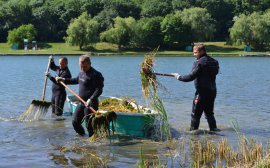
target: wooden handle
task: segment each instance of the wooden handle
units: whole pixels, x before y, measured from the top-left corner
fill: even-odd
[[[45,75],[44,83],[43,87],[42,96],[42,101],[44,101],[45,97],[46,88],[47,80],[47,76]],[[46,71],[47,74],[49,71],[50,66],[51,62],[51,59],[49,59],[48,65]]]
[[[174,77],[174,75],[170,74],[157,73],[154,73],[155,75],[164,76]]]
[[[92,106],[87,106],[87,103],[75,92],[64,83],[65,82],[60,81],[59,83],[60,83],[67,89],[77,98],[87,107],[92,111],[95,113],[96,113],[98,112],[91,107]]]

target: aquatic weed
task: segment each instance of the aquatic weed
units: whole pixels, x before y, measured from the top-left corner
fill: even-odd
[[[153,65],[154,67],[154,61],[156,53],[158,50],[158,48],[152,52],[148,54],[146,54],[144,60],[140,65],[141,67],[140,71],[141,77],[142,91],[146,101],[146,103],[150,103],[153,109],[158,112],[159,116],[159,125],[157,125],[159,128],[159,132],[155,132],[158,133],[161,139],[171,140],[171,135],[169,127],[167,113],[164,106],[162,101],[158,94],[158,90],[157,92],[158,87],[162,86],[158,81],[154,72]]]

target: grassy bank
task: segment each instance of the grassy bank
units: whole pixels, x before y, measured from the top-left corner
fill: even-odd
[[[109,55],[118,54],[131,55],[135,54],[144,55],[147,51],[129,50],[119,51],[116,45],[111,44],[107,43],[98,43],[91,48],[81,51],[78,46],[70,46],[65,43],[42,43],[38,44],[38,50],[32,51],[34,50],[26,50],[28,51],[20,50],[12,50],[10,46],[6,43],[0,43],[0,55],[10,54],[13,55],[19,54],[17,55],[26,54],[24,55],[33,54],[82,54],[93,53],[99,55]],[[226,45],[225,42],[207,42],[203,43],[205,44],[207,48],[208,54],[218,56],[238,56],[241,54],[267,54],[264,52],[249,52],[247,53],[243,51],[243,46],[234,46]],[[192,56],[192,52],[190,51],[176,51],[160,50],[157,55],[167,55],[188,56]]]
[[[38,50],[32,51],[34,50],[30,50],[30,49],[26,51],[24,50],[15,50],[11,49],[10,45],[9,45],[6,43],[0,43],[0,54],[53,54],[57,53],[60,54],[78,54],[87,53],[84,51],[80,51],[78,47],[70,46],[64,43],[54,43],[38,44]]]

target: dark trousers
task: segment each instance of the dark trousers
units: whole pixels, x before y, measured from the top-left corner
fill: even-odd
[[[82,122],[84,118],[85,120],[86,127],[89,135],[89,137],[93,135],[93,129],[91,124],[92,120],[92,118],[90,118],[90,114],[93,113],[89,108],[84,106],[84,104],[80,103],[77,107],[75,111],[72,123],[73,125],[74,130],[80,135],[84,135],[85,133],[84,128],[82,126]],[[91,107],[96,110],[98,110],[98,102],[94,102],[96,103],[92,103]]]
[[[52,104],[52,113],[56,114],[57,116],[61,116],[63,113],[64,104],[66,99],[66,91],[53,91],[51,100]]]
[[[193,102],[191,117],[191,125],[190,130],[195,130],[199,128],[200,123],[200,119],[202,115],[203,111],[204,113],[206,118],[209,126],[209,129],[212,130],[216,128],[217,128],[216,123],[216,121],[214,115],[214,103],[216,96],[216,91],[206,91],[208,92],[204,92],[200,93],[196,92],[195,95]]]

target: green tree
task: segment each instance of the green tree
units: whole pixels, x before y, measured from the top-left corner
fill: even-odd
[[[104,9],[104,10],[100,12],[97,16],[94,17],[94,21],[95,19],[99,24],[100,28],[99,26],[99,32],[101,32],[105,31],[110,28],[112,27],[114,21],[112,20],[118,16],[118,12],[112,9]]]
[[[123,18],[132,17],[136,19],[140,18],[140,14],[141,10],[140,6],[137,4],[132,0],[103,0],[104,4],[104,10],[110,10],[108,9],[114,10],[118,12],[118,16],[122,17]]]
[[[68,19],[63,16],[65,12],[65,5],[64,0],[56,0],[52,1],[45,1],[42,5],[34,7],[33,10],[33,17],[34,15],[33,25],[37,28],[38,38],[37,40],[42,41],[49,41],[53,42],[58,41],[62,41],[64,36],[66,35],[66,30],[69,23],[69,19]]]
[[[180,0],[182,1],[178,0],[172,0],[172,6],[174,10],[183,10],[183,9],[192,7],[192,3],[193,4],[191,0]]]
[[[31,23],[33,19],[31,6],[29,6],[29,0],[23,0],[19,1],[15,0],[11,0],[7,1],[2,1],[0,4],[0,36],[5,38],[1,39],[4,40],[6,40],[8,35],[8,31],[15,28],[19,27],[20,25],[27,24]]]
[[[91,16],[95,16],[99,13],[104,9],[104,3],[102,1],[98,0],[80,0],[81,2],[81,11],[85,12],[85,11],[89,13]],[[78,0],[73,0],[76,2],[78,2]]]
[[[204,0],[198,5],[201,7],[206,8],[209,13],[212,17],[213,19],[217,21],[215,25],[216,25],[216,31],[214,35],[214,37],[216,40],[220,40],[224,41],[225,38],[229,36],[228,28],[232,27],[233,23],[232,21],[234,16],[233,13],[234,8],[233,4],[229,3],[228,0]]]
[[[236,18],[233,26],[230,30],[230,37],[233,42],[239,44],[243,43],[247,45],[251,45],[253,48],[258,49],[262,49],[268,47],[269,47],[270,36],[269,34],[270,26],[269,21],[264,19],[269,19],[269,13],[262,14],[255,12],[250,15],[245,15],[243,14]]]
[[[158,46],[163,44],[163,36],[161,31],[160,24],[162,22],[163,18],[161,17],[153,17],[151,18],[143,18],[139,20],[134,28],[134,31],[135,33],[132,39],[133,45],[137,47],[146,48],[150,48],[152,49],[157,47]]]
[[[248,15],[256,11],[258,12],[260,11],[264,12],[266,10],[270,8],[270,1],[268,0],[228,0],[233,6],[234,4],[234,15],[239,16],[237,15],[244,14]]]
[[[64,23],[68,24],[74,18],[76,18],[80,16],[83,11],[82,9],[81,9],[83,5],[82,0],[65,0],[60,3],[56,5],[60,7],[61,7],[59,12],[59,19]],[[84,11],[86,11],[85,9]]]
[[[123,45],[124,47],[129,45],[130,44],[130,40],[133,35],[133,29],[132,29],[136,24],[136,22],[134,18],[130,17],[126,18],[116,17],[114,20],[114,24],[112,28],[104,32],[102,32],[100,36],[102,41],[106,41],[115,44],[117,44],[119,49],[121,49]]]
[[[160,16],[164,16],[168,14],[172,11],[172,7],[171,0],[145,0],[143,4],[142,5],[142,10],[141,15],[145,17],[151,17]]]
[[[252,33],[250,27],[250,21],[246,15],[244,13],[236,18],[235,19],[235,23],[234,23],[232,28],[230,28],[230,38],[232,41],[233,42],[239,44],[239,45],[243,43],[242,42],[246,44],[250,42],[252,38],[251,35]]]
[[[211,39],[212,38],[215,31],[215,21],[208,12],[207,9],[203,8],[193,7],[195,8],[185,9],[183,10],[181,14],[181,18],[184,25],[185,24],[191,27],[192,31],[194,32],[194,36],[195,40],[200,41],[206,41]]]
[[[8,38],[7,38],[9,46],[10,45],[15,44],[15,43],[19,44],[19,48],[23,48],[24,44],[24,39],[28,39],[28,41],[31,41],[35,39],[36,31],[33,25],[31,24],[27,24],[29,25],[22,25],[19,27],[9,31],[8,34]]]
[[[181,11],[180,13],[179,11],[174,14],[170,14],[165,17],[161,23],[161,30],[164,35],[164,41],[167,45],[171,46],[175,45],[175,44],[179,46],[189,44],[192,42],[193,42],[193,38],[191,30],[192,29],[188,26],[183,24],[181,18]]]
[[[68,27],[67,32],[67,37],[64,38],[67,43],[73,45],[78,45],[80,49],[81,51],[83,47],[94,43],[98,41],[98,26],[99,28],[98,22],[92,19],[91,18],[87,13],[88,12],[83,12],[79,17],[71,21],[71,22]]]
[[[249,17],[251,25],[252,37],[251,46],[252,44],[254,48],[261,49],[263,49],[268,46],[267,45],[269,42],[270,35],[269,34],[270,26],[265,19],[266,19],[265,15],[263,14],[257,13],[259,12],[253,12]]]

